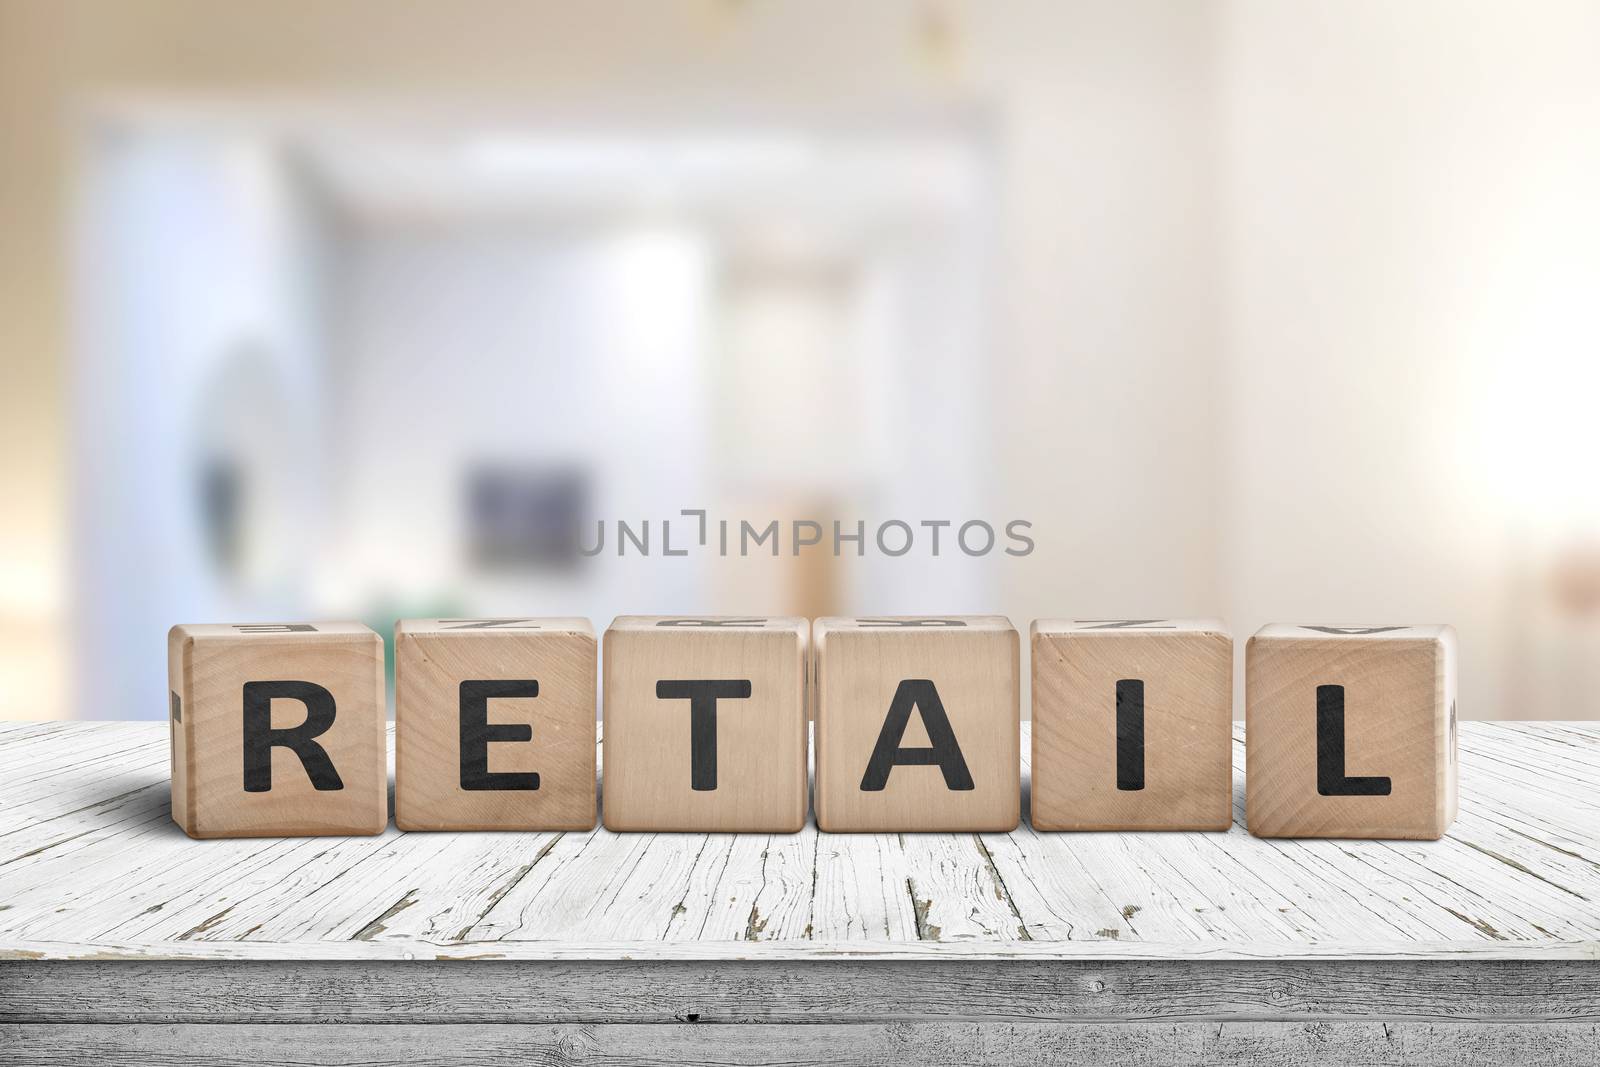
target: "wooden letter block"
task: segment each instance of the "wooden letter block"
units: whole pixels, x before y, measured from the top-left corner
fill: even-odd
[[[175,626],[169,633],[170,724],[172,745],[172,815],[181,828],[195,838],[322,835],[373,835],[383,832],[388,818],[383,642],[377,633],[359,623],[314,623]]]
[[[1010,831],[1020,823],[1019,635],[1007,618],[969,617],[822,618],[812,625],[816,676],[816,811],[818,827],[829,832],[956,831]]]
[[[587,619],[559,618],[404,620],[396,625],[396,823],[402,830],[589,830],[596,817],[596,639]]]
[[[1449,625],[1352,627],[1268,625],[1247,646],[1247,823],[1256,836],[1433,839],[1444,836],[1457,810],[1456,697],[1457,643]]]
[[[1032,768],[1031,821],[1038,830],[1227,830],[1232,819],[1232,717],[1233,641],[1224,624],[1214,620],[1038,620],[1032,626]]]
[[[606,828],[620,831],[797,832],[805,826],[808,744],[805,699],[806,620],[796,617],[617,617],[604,637],[603,814]]]

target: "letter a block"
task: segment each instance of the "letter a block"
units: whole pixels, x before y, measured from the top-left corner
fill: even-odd
[[[396,823],[402,830],[589,830],[596,816],[596,640],[589,620],[576,618],[408,619],[396,625]]]
[[[796,617],[617,617],[604,637],[603,811],[606,828],[620,831],[797,832],[805,826],[808,744],[805,699],[806,620]]]
[[[1256,836],[1439,839],[1454,820],[1457,807],[1456,699],[1457,643],[1451,626],[1313,626],[1269,625],[1260,630],[1247,646],[1247,823]]]
[[[816,661],[816,814],[819,828],[829,832],[958,831],[1010,831],[1020,823],[1019,635],[1007,618],[971,617],[822,618],[815,621],[812,632]]]
[[[1232,818],[1232,717],[1233,641],[1224,624],[1214,620],[1038,620],[1032,626],[1032,824],[1039,830],[1227,830]]]
[[[383,643],[378,634],[359,623],[178,625],[169,632],[170,725],[172,748],[172,815],[181,828],[195,838],[379,834],[388,823]]]

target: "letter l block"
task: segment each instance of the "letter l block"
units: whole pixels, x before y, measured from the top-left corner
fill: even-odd
[[[173,820],[195,838],[379,834],[388,823],[383,642],[377,633],[356,622],[308,623],[174,626],[169,633],[169,718]]]
[[[1264,837],[1437,839],[1444,835],[1456,815],[1458,762],[1456,738],[1457,644],[1453,628],[1442,625],[1392,626],[1304,626],[1276,624],[1264,627],[1248,642],[1246,658],[1246,813],[1249,832]]]

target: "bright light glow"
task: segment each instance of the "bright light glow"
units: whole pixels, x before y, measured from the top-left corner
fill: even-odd
[[[1600,394],[1600,317],[1593,300],[1594,286],[1572,275],[1548,280],[1496,356],[1481,403],[1481,459],[1494,491],[1514,517],[1536,528],[1550,530],[1600,530],[1600,422],[1595,403]]]

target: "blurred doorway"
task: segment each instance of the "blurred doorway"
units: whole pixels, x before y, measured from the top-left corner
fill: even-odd
[[[649,557],[572,551],[602,521],[658,524],[691,509],[755,523],[962,519],[985,515],[994,405],[984,364],[992,322],[988,279],[997,210],[989,125],[978,111],[725,119],[697,114],[497,117],[334,107],[225,107],[183,101],[100,108],[84,133],[73,425],[78,709],[85,718],[163,714],[160,637],[174,621],[349,616],[383,627],[402,614],[527,612],[588,615],[600,625],[619,612],[983,611],[995,602],[991,559],[791,551]]]

